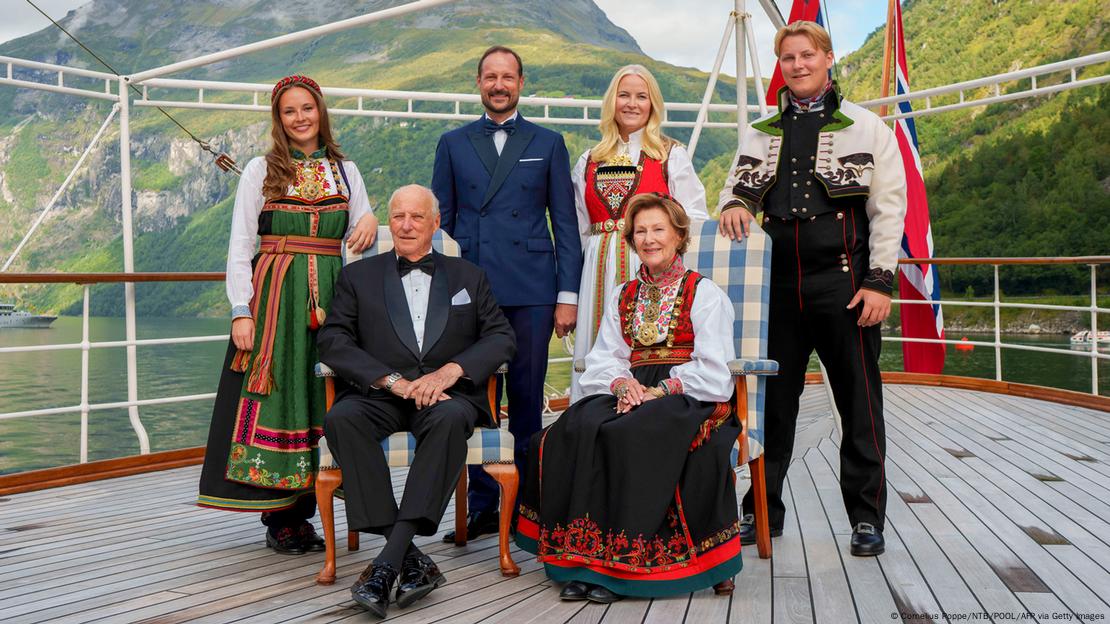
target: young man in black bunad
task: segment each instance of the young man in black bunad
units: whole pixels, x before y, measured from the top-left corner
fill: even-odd
[[[770,535],[781,535],[785,513],[782,491],[793,448],[800,396],[810,355],[815,348],[826,368],[842,426],[840,479],[843,499],[853,530],[850,549],[854,556],[882,554],[886,496],[884,465],[885,445],[879,356],[881,343],[880,324],[888,316],[906,205],[904,170],[894,133],[874,114],[842,98],[828,73],[834,61],[829,34],[815,22],[799,21],[778,30],[774,46],[786,85],[779,93],[779,110],[746,127],[732,171],[720,196],[721,232],[735,239],[746,234],[756,212],[763,210],[762,226],[773,240],[768,357],[779,362],[781,371],[767,382],[765,456]],[[752,491],[744,497],[741,536],[744,544],[755,543]]]

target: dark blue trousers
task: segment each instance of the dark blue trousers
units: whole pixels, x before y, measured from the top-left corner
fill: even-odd
[[[498,398],[504,388],[508,404],[508,429],[515,439],[515,463],[523,476],[531,436],[541,428],[544,382],[547,370],[548,349],[554,326],[554,305],[534,306],[502,306],[501,309],[515,332],[517,344],[516,354],[509,364],[509,370],[504,379],[498,379]],[[499,486],[480,466],[469,466],[468,508],[471,513],[482,511],[494,511],[498,510]]]

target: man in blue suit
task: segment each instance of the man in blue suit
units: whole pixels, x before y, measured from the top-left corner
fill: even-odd
[[[548,346],[553,329],[559,338],[574,330],[582,260],[567,149],[561,135],[525,120],[516,110],[524,80],[522,62],[516,51],[496,45],[485,52],[478,63],[477,84],[486,113],[480,119],[441,136],[436,153],[432,187],[441,205],[441,227],[459,243],[464,258],[485,269],[494,295],[515,332],[518,347],[505,382],[509,408],[509,430],[515,436],[517,465],[524,467],[530,436],[540,429]],[[468,539],[497,531],[498,486],[481,469],[470,468]],[[443,541],[454,541],[454,533],[449,533]]]

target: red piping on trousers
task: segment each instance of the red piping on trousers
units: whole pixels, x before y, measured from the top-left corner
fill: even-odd
[[[857,330],[859,345],[859,354],[861,362],[861,370],[865,383],[865,390],[867,394],[867,404],[876,453],[880,461],[880,485],[876,494],[875,505],[877,511],[881,494],[885,486],[885,458],[880,451],[875,428],[873,410],[870,393],[870,385],[863,353],[862,327],[857,324]],[[846,233],[846,223],[842,219],[842,236],[850,272],[853,290],[856,291],[856,284],[850,251],[847,246]],[[853,228],[853,247],[856,240],[855,211],[850,212]]]
[[[798,296],[799,310],[803,310],[802,285],[802,270],[800,258],[799,227],[799,221],[795,218],[795,236],[796,258],[798,274]]]

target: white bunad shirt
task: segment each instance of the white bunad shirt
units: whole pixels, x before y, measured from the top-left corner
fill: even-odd
[[[706,277],[698,283],[690,313],[695,337],[691,361],[673,367],[670,376],[681,381],[684,394],[701,401],[714,402],[728,401],[732,396],[734,387],[727,363],[735,357],[733,334],[734,313],[732,304],[723,290]],[[585,359],[586,369],[580,378],[583,396],[598,394],[611,394],[610,383],[618,377],[632,377],[630,366],[631,349],[623,337],[619,307],[620,289],[608,299],[596,342]],[[666,340],[666,333],[659,336],[660,344]]]
[[[250,317],[250,304],[253,294],[251,262],[258,248],[258,223],[265,201],[262,194],[262,187],[267,171],[265,159],[257,156],[249,162],[243,170],[235,197],[226,267],[226,292],[231,306],[233,318]],[[349,208],[348,227],[343,239],[349,236],[362,217],[373,212],[362,177],[356,165],[351,161],[340,162],[350,186],[348,201]],[[326,179],[323,190],[325,194],[335,193],[337,188],[330,166],[324,167]],[[290,195],[295,191],[290,186]]]

